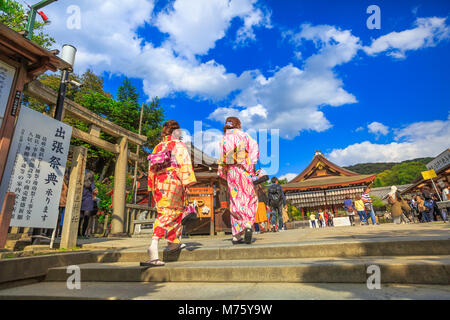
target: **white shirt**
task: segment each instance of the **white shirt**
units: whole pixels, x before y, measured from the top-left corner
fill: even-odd
[[[443,188],[442,195],[442,200],[444,201],[448,201],[448,198],[449,190],[450,189],[446,188],[444,190]]]

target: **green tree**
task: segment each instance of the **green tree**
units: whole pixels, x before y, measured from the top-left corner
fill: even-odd
[[[292,205],[288,205],[288,215],[291,221],[292,220],[301,220],[303,218],[302,215],[301,211],[294,206]]]
[[[373,186],[376,187],[380,187],[394,185],[398,185],[409,184],[420,176],[422,171],[426,171],[427,169],[425,165],[421,162],[417,161],[413,161],[411,162],[405,162],[394,165],[391,170],[386,170],[378,174]]]
[[[0,22],[4,24],[10,28],[18,32],[26,30],[27,20],[27,16],[26,12],[24,8],[18,1],[10,0],[0,0]],[[55,42],[54,38],[47,34],[43,32],[44,27],[44,23],[39,21],[39,16],[37,16],[32,37],[32,41],[41,46],[47,49],[49,49]]]

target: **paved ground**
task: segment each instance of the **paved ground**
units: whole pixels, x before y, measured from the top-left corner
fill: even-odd
[[[115,283],[83,282],[80,290],[69,290],[64,282],[52,283],[46,282],[0,291],[0,299],[40,299],[111,299],[158,300],[346,300],[351,299],[362,300],[385,300],[426,299],[433,300],[450,299],[450,286],[422,285],[382,285],[380,289],[369,290],[365,284],[309,284],[287,283],[235,283],[231,284],[223,283],[145,283],[127,282]]]
[[[383,224],[376,226],[355,226],[314,229],[309,228],[303,229],[296,229],[275,233],[254,234],[254,245],[264,245],[271,244],[275,245],[294,244],[313,244],[326,243],[349,242],[383,241],[396,239],[401,240],[450,239],[450,223],[436,222],[431,223],[409,224],[396,225],[392,224]],[[83,249],[109,249],[132,250],[143,250],[147,248],[151,242],[151,238],[93,238],[91,239],[79,239],[78,245],[82,245]],[[222,236],[193,236],[182,241],[202,248],[231,247],[231,235],[226,235]],[[165,245],[165,241],[161,241],[161,245]]]

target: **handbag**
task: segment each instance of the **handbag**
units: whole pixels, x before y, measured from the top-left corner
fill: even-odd
[[[184,208],[182,216],[181,224],[184,225],[191,221],[198,219],[197,213],[194,206],[192,205],[188,205]]]

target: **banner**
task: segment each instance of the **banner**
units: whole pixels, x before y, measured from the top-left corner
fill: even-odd
[[[10,226],[21,227],[46,228],[55,228],[57,222],[60,197],[72,131],[72,127],[26,107],[22,107],[18,119],[8,157],[4,175],[0,188],[0,199],[4,199],[6,192],[15,192],[16,200]]]

